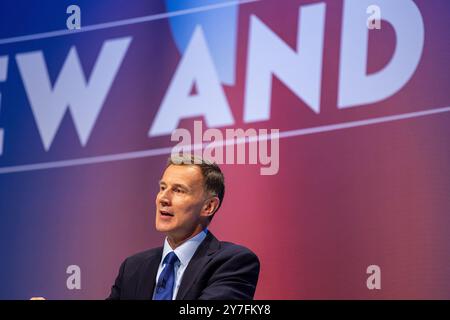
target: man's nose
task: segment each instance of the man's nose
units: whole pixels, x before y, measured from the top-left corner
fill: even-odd
[[[169,206],[170,204],[170,197],[168,193],[168,189],[165,190],[160,192],[158,196],[158,202],[163,206]]]

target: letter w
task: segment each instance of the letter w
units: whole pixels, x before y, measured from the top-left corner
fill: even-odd
[[[70,110],[81,144],[85,146],[114,79],[131,41],[131,37],[127,37],[105,41],[93,69],[90,79],[86,82],[82,68],[75,47],[71,48],[53,88],[52,89],[46,65],[42,51],[36,51],[16,55],[16,59],[40,135],[46,151],[48,151],[68,108]]]

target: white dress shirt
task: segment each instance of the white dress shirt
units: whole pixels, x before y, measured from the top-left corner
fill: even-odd
[[[165,266],[163,263],[164,259],[168,253],[174,251],[176,255],[179,259],[179,262],[176,262],[174,266],[175,276],[175,280],[173,293],[172,300],[174,300],[177,294],[184,272],[186,268],[198,247],[205,238],[207,234],[208,230],[205,228],[204,230],[195,236],[185,242],[173,250],[170,245],[167,238],[165,239],[162,257],[158,270],[156,278],[156,283],[157,285],[159,277]],[[156,291],[156,284],[155,289],[153,294],[153,298]]]

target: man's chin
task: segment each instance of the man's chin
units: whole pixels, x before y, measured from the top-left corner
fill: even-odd
[[[174,227],[168,224],[160,223],[157,222],[155,227],[158,232],[166,233],[171,231],[175,228]]]

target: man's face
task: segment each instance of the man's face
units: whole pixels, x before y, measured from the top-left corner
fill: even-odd
[[[205,196],[203,178],[200,167],[191,165],[170,165],[165,171],[160,181],[160,187],[159,192],[156,198],[156,230],[166,233],[169,237],[183,238],[193,233],[200,225],[202,209],[205,202]]]

